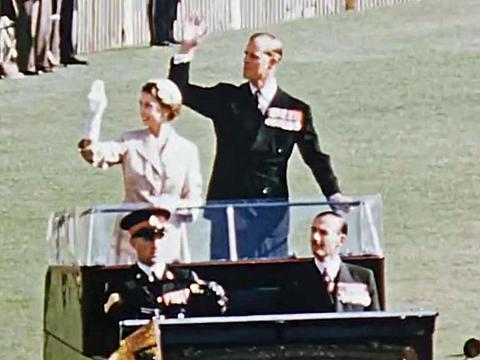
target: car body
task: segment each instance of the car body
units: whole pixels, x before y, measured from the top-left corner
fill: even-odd
[[[405,312],[387,311],[386,302],[385,258],[383,254],[381,197],[377,195],[355,197],[347,218],[350,230],[348,245],[342,251],[343,261],[367,267],[373,271],[377,284],[382,311],[343,313],[326,312],[300,313],[294,311],[296,299],[285,296],[284,288],[299,278],[312,261],[308,244],[310,222],[316,213],[329,208],[327,203],[305,201],[301,202],[260,204],[246,202],[221,204],[230,215],[238,208],[266,206],[287,206],[290,213],[289,256],[282,258],[258,259],[254,258],[210,260],[208,252],[209,224],[203,215],[209,205],[187,210],[193,215],[185,225],[192,257],[189,262],[170,265],[193,269],[201,278],[214,280],[223,286],[229,298],[228,308],[223,316],[212,316],[177,318],[155,318],[158,344],[165,359],[225,359],[296,358],[321,359],[327,358],[348,359],[362,358],[375,359],[433,359],[432,339],[437,315],[435,311],[422,310]],[[118,218],[132,209],[148,205],[132,204],[117,206],[101,206],[85,209],[76,208],[53,213],[49,224],[50,264],[46,276],[44,326],[44,360],[107,358],[119,345],[120,339],[140,327],[146,325],[146,321],[133,319],[113,325],[104,314],[105,284],[115,279],[121,279],[128,268],[127,264],[107,265],[107,255]],[[232,247],[242,239],[233,239]]]

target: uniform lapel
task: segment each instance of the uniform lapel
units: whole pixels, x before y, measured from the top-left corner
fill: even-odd
[[[238,106],[238,109],[232,109],[236,112],[242,113],[243,124],[247,130],[252,130],[257,131],[258,127],[263,121],[263,115],[256,105],[255,97],[252,93],[250,88],[249,83],[245,83],[241,86],[242,100],[241,104],[234,104],[234,108]]]
[[[136,281],[141,284],[146,284],[149,282],[148,275],[136,264],[132,266],[132,271],[135,281]]]
[[[241,91],[242,95],[242,100],[247,104],[250,109],[256,110],[261,114],[260,110],[256,106],[256,102],[255,97],[250,88],[248,81],[240,86]]]
[[[268,143],[270,138],[266,131],[267,130],[265,124],[264,124],[266,116],[268,112],[268,107],[264,115],[258,108],[254,109],[255,132],[256,131],[255,137],[251,147],[251,151],[252,150],[264,151],[268,149]],[[255,101],[251,92],[250,88],[247,83],[247,89],[249,96],[253,99],[252,101],[255,107]],[[274,98],[274,100],[278,93],[278,87]]]
[[[286,106],[282,104],[285,102],[283,101],[284,97],[283,94],[283,90],[279,87],[278,86],[275,94],[268,108],[273,107],[282,107]],[[268,109],[267,108],[266,114],[268,113]]]
[[[337,282],[346,282],[348,283],[355,282],[346,264],[342,262],[341,262],[338,275],[337,278]]]
[[[328,293],[324,281],[323,277],[315,263],[313,259],[309,268],[311,273],[308,276],[312,279],[307,283],[314,284],[312,288],[313,293],[309,296],[313,296],[313,309],[318,309],[323,312],[324,311],[333,311],[334,300],[331,294]]]

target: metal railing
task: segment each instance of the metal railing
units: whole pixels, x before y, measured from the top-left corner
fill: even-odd
[[[249,259],[272,257],[265,253],[258,255],[250,251],[246,254],[244,245],[260,243],[273,233],[278,234],[285,232],[288,245],[288,254],[300,257],[312,256],[309,241],[310,226],[316,214],[330,209],[331,204],[327,202],[311,201],[282,202],[250,200],[246,201],[210,203],[198,207],[177,209],[170,218],[166,237],[171,236],[181,238],[191,257],[175,259],[183,262],[196,261],[206,261],[212,259],[211,246],[212,234],[217,237],[221,235],[224,241],[216,244],[223,248],[228,246],[228,252],[213,259]],[[77,207],[51,213],[47,233],[50,263],[60,265],[99,265],[125,263],[111,257],[112,244],[118,244],[118,220],[133,210],[152,206],[148,204],[136,203],[135,204],[99,205],[89,208]],[[383,256],[383,218],[382,201],[379,193],[359,196],[353,196],[349,212],[346,216],[348,227],[348,243],[342,247],[342,254],[349,256],[366,255]],[[181,228],[182,233],[177,232]]]
[[[180,0],[178,7],[178,14],[174,32],[177,39],[181,37],[180,32],[182,21],[192,14],[197,14],[203,17],[206,22],[209,32],[218,32],[241,29],[251,29],[301,18],[333,15],[346,11],[347,3],[357,11],[363,11],[369,8],[387,6],[419,0]],[[147,0],[78,0],[77,27],[76,35],[79,53],[84,53],[129,46],[143,46],[148,45],[150,39],[147,15]]]

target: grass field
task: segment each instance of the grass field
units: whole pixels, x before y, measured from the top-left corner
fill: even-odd
[[[480,3],[476,0],[426,0],[390,8],[372,9],[364,14],[352,13],[326,18],[317,18],[268,27],[285,42],[286,55],[279,71],[280,84],[288,91],[312,104],[323,147],[331,155],[344,192],[348,194],[381,193],[383,197],[387,264],[388,304],[390,309],[404,309],[414,305],[440,311],[435,337],[435,359],[446,359],[460,351],[467,336],[480,336],[479,264],[480,252],[480,171],[478,163],[480,155]],[[173,48],[140,48],[106,52],[89,55],[90,66],[59,69],[56,73],[14,81],[0,81],[0,206],[0,353],[3,358],[40,359],[42,343],[42,304],[43,278],[47,265],[45,237],[46,220],[51,211],[71,206],[121,202],[122,196],[120,169],[104,172],[87,166],[78,155],[75,145],[80,135],[87,105],[86,98],[91,80],[99,78],[105,79],[109,103],[103,126],[104,138],[115,137],[128,128],[139,127],[137,103],[139,87],[145,79],[166,75],[168,57],[174,52]],[[239,82],[243,47],[249,31],[213,34],[205,40],[197,54],[192,70],[193,81],[212,85],[221,80]],[[213,153],[213,134],[210,123],[185,110],[177,125],[178,130],[199,144],[204,178],[208,179]],[[290,164],[289,180],[293,199],[318,196],[318,188],[296,153]]]

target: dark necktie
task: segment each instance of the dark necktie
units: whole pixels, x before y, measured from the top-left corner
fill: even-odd
[[[260,90],[257,90],[254,94],[254,99],[256,106],[257,109],[259,109],[259,98],[261,94]]]

